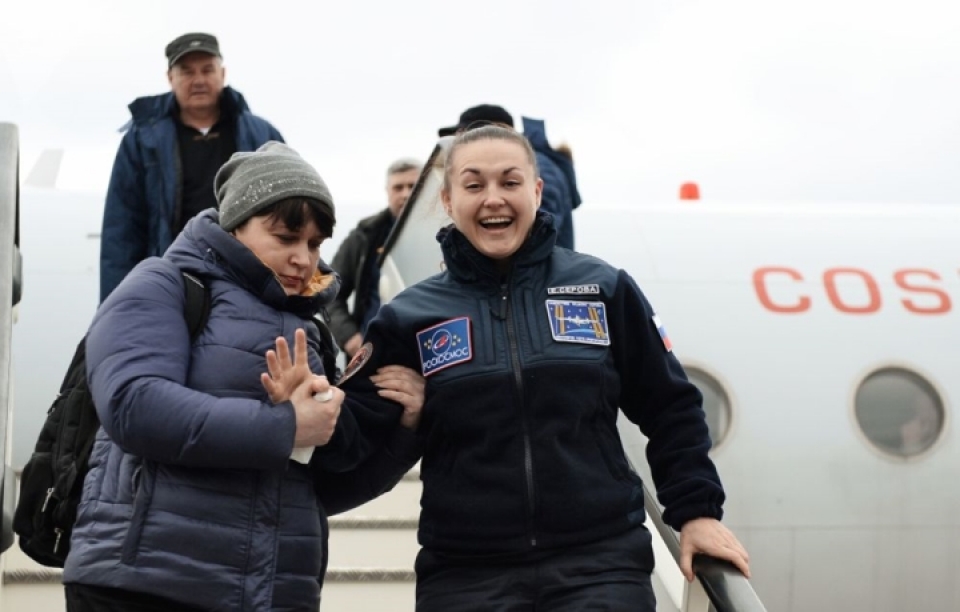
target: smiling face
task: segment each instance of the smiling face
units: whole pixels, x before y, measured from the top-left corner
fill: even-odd
[[[195,52],[188,54],[179,60],[168,72],[168,79],[177,101],[182,110],[190,112],[195,111],[208,112],[217,107],[220,95],[224,87],[225,79],[225,70],[219,57],[201,52]]]
[[[313,276],[316,271],[320,255],[320,246],[325,238],[309,214],[298,230],[292,230],[282,219],[275,216],[268,215],[253,217],[234,231],[234,236],[272,270],[287,295],[300,295],[307,289]]]
[[[477,138],[454,146],[447,163],[445,186],[440,194],[444,207],[458,229],[480,253],[498,261],[507,260],[518,251],[530,233],[541,198],[543,181],[538,178],[531,155],[522,143],[512,138]]]

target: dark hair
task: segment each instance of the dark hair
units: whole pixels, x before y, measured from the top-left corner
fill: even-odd
[[[274,203],[257,213],[255,217],[266,217],[284,223],[290,231],[298,232],[308,221],[307,213],[323,235],[328,238],[332,236],[336,220],[324,210],[325,206],[315,199],[302,197],[290,197]]]
[[[530,163],[533,167],[535,176],[539,176],[539,171],[534,150],[526,137],[516,131],[512,127],[502,124],[485,122],[476,127],[472,127],[473,124],[457,132],[447,153],[444,171],[443,189],[448,192],[450,188],[450,174],[453,165],[452,160],[457,149],[464,145],[484,140],[501,140],[518,144],[523,148]]]

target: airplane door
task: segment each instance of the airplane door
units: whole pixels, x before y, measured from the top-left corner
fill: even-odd
[[[437,231],[451,222],[439,202],[439,197],[446,154],[453,140],[452,135],[440,139],[425,166],[404,209],[389,235],[380,258],[381,271],[380,294],[382,303],[386,303],[405,288],[441,271],[442,256],[439,244],[435,238]]]

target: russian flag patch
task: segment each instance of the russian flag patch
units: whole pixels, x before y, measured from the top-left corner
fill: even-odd
[[[672,343],[668,336],[665,328],[658,315],[654,314],[652,318],[653,323],[657,330],[661,338],[664,347],[668,352],[672,352]]]

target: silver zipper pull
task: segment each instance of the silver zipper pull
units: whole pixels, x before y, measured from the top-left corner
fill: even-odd
[[[47,488],[46,496],[43,504],[41,508],[41,513],[45,512],[52,496],[54,492],[54,488]]]
[[[63,531],[59,528],[55,528],[56,535],[55,544],[54,542],[53,552],[55,553],[57,552]]]

